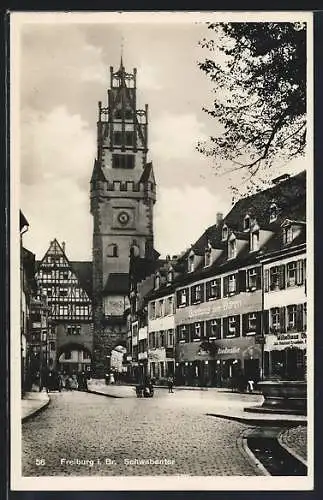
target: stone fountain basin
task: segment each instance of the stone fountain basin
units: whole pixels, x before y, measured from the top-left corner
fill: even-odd
[[[274,380],[259,382],[258,387],[262,393],[264,400],[261,406],[251,407],[249,409],[245,409],[246,411],[287,413],[307,415],[307,385],[306,381]]]

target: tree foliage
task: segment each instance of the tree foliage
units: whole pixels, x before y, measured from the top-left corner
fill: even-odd
[[[203,108],[209,115],[217,120],[215,124],[217,131],[207,142],[199,143],[197,148],[201,153],[214,158],[216,171],[220,173],[242,169],[247,169],[249,177],[253,177],[261,167],[271,167],[277,158],[284,163],[295,157],[303,155],[306,142],[306,23],[262,23],[209,23],[208,28],[212,34],[211,38],[201,40],[199,44],[210,52],[210,56],[198,64],[200,68],[211,80],[215,97],[212,108]]]

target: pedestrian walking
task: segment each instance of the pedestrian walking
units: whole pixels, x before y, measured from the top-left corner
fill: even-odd
[[[249,379],[247,384],[248,392],[251,393],[253,392],[254,388],[254,381],[251,379]]]
[[[173,390],[174,380],[172,376],[169,376],[168,379],[168,391],[169,393],[173,393]]]

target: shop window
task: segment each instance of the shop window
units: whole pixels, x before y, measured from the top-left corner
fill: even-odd
[[[287,281],[286,283],[287,287],[291,287],[296,286],[297,270],[297,262],[295,261],[287,264]]]
[[[296,331],[297,329],[297,306],[295,305],[291,305],[287,307],[287,330],[290,331]]]
[[[236,257],[237,249],[237,245],[236,240],[237,239],[233,238],[229,240],[228,245],[228,259],[232,259]]]

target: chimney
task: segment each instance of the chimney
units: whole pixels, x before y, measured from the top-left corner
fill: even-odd
[[[217,212],[216,217],[216,225],[220,225],[223,220],[223,213],[219,212]]]
[[[65,241],[63,241],[61,247],[62,245],[62,249],[65,254]]]

